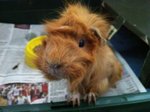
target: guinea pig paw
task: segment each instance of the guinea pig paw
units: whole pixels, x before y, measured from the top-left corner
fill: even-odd
[[[78,93],[73,93],[69,96],[68,101],[69,102],[71,102],[74,108],[75,105],[76,106],[80,106],[80,94]]]
[[[88,102],[88,104],[93,103],[95,104],[96,102],[96,97],[95,93],[91,92],[87,94],[86,94],[84,98],[85,99],[83,100]]]

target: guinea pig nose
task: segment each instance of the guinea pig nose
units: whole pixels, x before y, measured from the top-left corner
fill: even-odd
[[[54,69],[59,69],[61,66],[61,64],[53,64],[50,66]]]

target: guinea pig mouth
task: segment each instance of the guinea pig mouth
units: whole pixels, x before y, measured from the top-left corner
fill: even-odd
[[[57,79],[61,79],[65,78],[65,77],[64,73],[60,70],[49,68],[48,71],[49,74]]]

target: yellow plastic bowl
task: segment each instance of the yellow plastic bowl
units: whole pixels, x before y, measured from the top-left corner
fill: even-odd
[[[34,61],[37,57],[36,53],[34,51],[35,47],[36,47],[42,44],[42,40],[47,37],[44,35],[43,36],[39,36],[35,38],[34,38],[28,42],[25,48],[25,62],[28,66],[32,68],[36,68],[36,64],[35,66]]]

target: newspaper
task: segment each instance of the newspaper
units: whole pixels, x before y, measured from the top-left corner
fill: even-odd
[[[31,25],[27,28],[22,29],[24,28],[17,27],[17,25],[11,24],[0,23],[0,106],[4,105],[29,104],[31,104],[53,102],[65,101],[68,93],[67,90],[67,81],[63,79],[64,80],[56,81],[48,81],[40,71],[36,69],[32,69],[27,66],[24,62],[24,48],[28,41],[34,37],[44,34],[44,29],[42,25]],[[122,57],[117,53],[116,54],[117,56],[124,68],[123,75],[122,79],[116,83],[115,87],[109,89],[109,91],[105,94],[102,96],[111,96],[132,93],[146,92],[146,89],[144,87],[135,75],[134,73]]]

